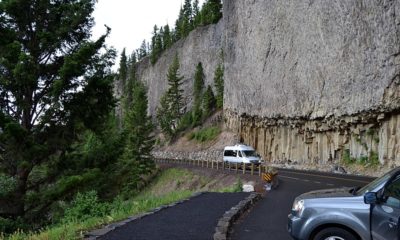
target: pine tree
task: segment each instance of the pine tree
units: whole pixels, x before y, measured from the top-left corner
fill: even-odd
[[[145,174],[151,171],[154,165],[153,159],[151,154],[154,144],[154,137],[153,135],[154,127],[152,123],[151,116],[149,116],[147,111],[148,107],[148,100],[146,87],[140,81],[136,81],[133,85],[132,94],[133,98],[131,107],[127,114],[127,119],[125,124],[127,135],[127,143],[124,152],[120,168],[121,168],[121,174],[127,178],[124,185],[127,190],[130,191],[138,190],[138,185],[140,182],[140,174]]]
[[[81,186],[96,178],[98,173],[91,164],[78,159],[72,162],[64,161],[73,149],[74,144],[85,131],[100,132],[103,128],[114,105],[112,86],[113,77],[111,66],[116,55],[114,50],[105,48],[104,41],[110,31],[107,27],[107,33],[94,41],[90,40],[94,20],[91,16],[96,0],[56,0],[52,1],[2,0],[0,4],[0,26],[1,30],[0,51],[0,175],[6,174],[16,180],[16,186],[8,197],[0,196],[0,217],[43,219],[45,214],[51,203],[72,193]],[[33,180],[31,174],[40,170],[40,179]],[[74,166],[84,166],[80,168]]]
[[[182,82],[183,78],[179,73],[179,69],[180,65],[179,62],[178,55],[176,54],[171,65],[168,70],[167,76],[169,88],[168,91],[168,96],[170,101],[171,107],[171,112],[174,119],[174,120],[178,121],[182,115],[183,99],[183,89],[181,89]]]
[[[125,86],[125,82],[127,78],[127,58],[125,50],[125,48],[124,48],[121,54],[120,60],[120,64],[118,72],[119,72],[119,79],[122,81],[123,85],[124,86]]]
[[[202,108],[203,106],[203,119],[204,119],[211,115],[215,108],[215,99],[214,94],[210,85],[208,85],[207,89],[204,94],[203,97]]]
[[[150,57],[151,57],[151,63],[154,65],[160,56],[162,51],[162,41],[160,33],[159,34],[157,25],[155,25],[152,39],[152,49]]]
[[[193,5],[193,15],[192,20],[193,18],[193,25],[195,29],[200,24],[201,20],[200,15],[199,0],[194,0]]]
[[[148,55],[148,43],[147,45],[146,40],[143,40],[143,41],[140,47],[137,52],[137,56],[139,61],[141,60]]]
[[[201,25],[205,25],[218,23],[218,22],[222,17],[222,4],[221,0],[207,0],[203,5],[201,11]]]
[[[178,55],[176,54],[172,63],[168,70],[167,76],[169,88],[165,93],[160,100],[160,105],[157,110],[157,118],[163,133],[170,137],[174,137],[176,133],[177,127],[181,118],[183,114],[182,110],[183,106],[183,89],[181,89],[182,82],[183,78],[179,73],[179,62]]]
[[[172,38],[169,25],[168,24],[164,26],[164,30],[163,39],[162,38],[163,42],[164,49],[169,49],[167,48],[171,47],[172,43]]]
[[[124,112],[129,112],[129,110],[132,105],[133,97],[132,95],[134,86],[136,83],[137,82],[136,77],[136,57],[134,53],[130,60],[129,70],[129,74],[124,90],[124,102],[123,106],[124,108]]]
[[[177,41],[182,38],[183,32],[182,28],[184,16],[184,11],[182,7],[180,9],[179,15],[175,23],[175,25],[174,40]]]
[[[201,63],[200,61],[196,67],[196,71],[194,77],[193,96],[194,96],[193,113],[192,120],[193,118],[193,125],[197,125],[200,122],[202,114],[201,106],[203,90],[204,86],[204,75],[203,68]]]
[[[216,106],[218,109],[222,109],[223,108],[223,104],[224,86],[224,81],[223,77],[224,71],[222,64],[218,64],[217,68],[214,75],[214,85],[216,89]]]

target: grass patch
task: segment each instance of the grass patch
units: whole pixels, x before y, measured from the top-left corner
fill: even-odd
[[[54,225],[40,231],[31,233],[17,232],[9,236],[6,236],[0,233],[0,240],[58,240],[81,239],[83,238],[84,233],[92,229],[100,228],[101,226],[125,219],[131,216],[147,212],[155,208],[185,199],[191,196],[197,189],[190,190],[185,186],[190,180],[199,182],[197,188],[202,188],[205,184],[212,180],[197,176],[188,170],[178,169],[169,169],[160,173],[148,187],[137,196],[133,196],[128,200],[124,200],[118,196],[112,203],[100,203],[93,191],[78,195],[73,202],[60,224]],[[241,190],[241,183],[239,179],[234,186],[218,190],[221,192],[233,192]],[[90,206],[96,206],[96,212],[91,212]],[[165,190],[166,186],[172,186],[170,191]],[[174,184],[176,185],[174,190]]]
[[[212,127],[204,128],[198,131],[194,132],[193,131],[190,135],[189,133],[189,140],[195,140],[199,142],[204,142],[213,140],[219,135],[221,131],[219,127],[214,127],[216,126]]]

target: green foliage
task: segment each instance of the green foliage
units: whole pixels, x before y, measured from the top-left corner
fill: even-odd
[[[71,204],[71,206],[67,208],[65,212],[65,216],[63,220],[65,222],[77,221],[81,221],[93,217],[100,217],[104,216],[109,213],[109,208],[108,204],[100,202],[97,195],[97,191],[89,191],[84,193],[78,193],[75,197]]]
[[[124,48],[121,54],[119,70],[119,77],[123,82],[124,84],[127,77],[127,68],[128,70],[127,62],[127,58],[125,50],[125,48]]]
[[[194,77],[193,93],[194,99],[195,104],[201,100],[202,92],[203,94],[204,84],[204,74],[202,64],[200,61],[196,67],[196,69]]]
[[[191,111],[185,113],[182,117],[177,128],[177,131],[183,131],[192,127],[193,121],[193,115]]]
[[[351,150],[348,149],[344,150],[342,158],[344,163],[349,165],[354,164],[359,164],[369,166],[376,166],[380,164],[379,159],[379,157],[377,153],[373,151],[370,151],[369,156],[362,156],[358,158],[352,158],[350,155],[350,151]]]
[[[377,153],[373,151],[370,151],[369,158],[369,163],[374,166],[376,166],[380,164],[379,159],[379,157]]]
[[[204,142],[213,140],[219,135],[221,131],[220,128],[216,127],[207,127],[209,128],[204,128],[198,131],[194,132],[192,132],[189,136],[189,140],[193,140],[193,139],[199,142]]]
[[[223,77],[224,71],[222,64],[218,64],[217,68],[214,75],[214,83],[216,90],[216,106],[218,109],[222,109],[223,107],[224,86],[224,81]]]
[[[148,174],[153,170],[155,165],[151,153],[155,141],[152,134],[154,129],[151,118],[147,113],[148,100],[147,95],[147,90],[143,83],[138,81],[134,84],[133,93],[133,99],[131,108],[127,114],[127,119],[125,124],[127,133],[125,149],[120,162],[119,163],[119,175],[121,176],[120,181],[124,188],[124,192],[128,193],[137,191],[141,182],[140,175],[144,174]]]
[[[86,162],[70,155],[78,148],[76,144],[87,130],[99,135],[106,125],[109,115],[115,104],[113,93],[113,84],[114,74],[110,71],[116,54],[114,49],[107,49],[104,44],[110,30],[106,28],[106,33],[97,40],[91,40],[91,31],[94,21],[91,16],[96,0],[36,1],[24,1],[2,0],[0,4],[2,36],[0,42],[0,150],[0,172],[9,174],[16,182],[15,190],[6,198],[0,197],[0,202],[6,202],[0,206],[1,217],[21,218],[25,221],[36,219],[46,219],[47,210],[55,200],[67,198],[80,180],[90,179],[94,172],[98,172],[97,163]],[[86,168],[76,169],[78,165]]]
[[[157,118],[163,133],[170,137],[174,137],[177,133],[177,126],[182,116],[183,100],[183,89],[181,89],[182,82],[183,78],[179,73],[179,62],[178,55],[176,54],[172,63],[168,70],[167,76],[168,82],[169,87],[167,91],[160,100],[160,105],[157,110]]]
[[[203,97],[202,105],[203,113],[203,119],[204,119],[210,116],[214,110],[216,106],[216,101],[214,95],[214,94],[210,85],[208,85],[207,89],[204,94]]]
[[[4,197],[9,195],[11,193],[16,189],[17,185],[16,181],[14,177],[8,176],[4,174],[0,173],[0,197]]]
[[[163,50],[162,36],[164,33],[162,27],[159,32],[157,25],[155,25],[154,28],[152,40],[151,45],[152,47],[150,55],[151,63],[154,65],[160,56]]]
[[[222,17],[222,4],[221,0],[206,0],[206,1],[203,5],[201,10],[199,14],[200,21],[200,25],[205,25],[218,23],[218,22]]]
[[[345,149],[343,152],[342,157],[343,162],[346,164],[351,164],[355,162],[355,159],[353,158],[351,158],[350,151],[349,149]]]

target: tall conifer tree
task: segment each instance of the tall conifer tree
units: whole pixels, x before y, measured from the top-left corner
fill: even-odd
[[[0,217],[15,217],[44,219],[36,216],[45,213],[53,201],[61,199],[91,179],[96,178],[95,170],[81,162],[66,162],[65,158],[80,134],[87,129],[97,133],[103,129],[114,103],[112,92],[112,80],[111,67],[116,52],[105,48],[104,42],[108,33],[93,41],[90,30],[95,23],[91,16],[96,0],[54,0],[50,1],[2,0],[0,4],[0,126],[0,172],[16,180],[15,189],[7,196],[0,196]],[[40,179],[32,179],[32,173],[40,171]],[[74,166],[85,166],[85,170],[81,169],[74,169]]]

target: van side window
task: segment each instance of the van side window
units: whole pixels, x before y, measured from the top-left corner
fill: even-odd
[[[238,157],[242,157],[242,155],[241,151],[238,151]]]
[[[225,150],[224,152],[224,156],[229,157],[236,157],[236,151],[232,150]]]
[[[384,196],[386,200],[386,204],[389,206],[394,207],[400,209],[400,178],[398,177],[397,179],[388,185],[385,189]]]

